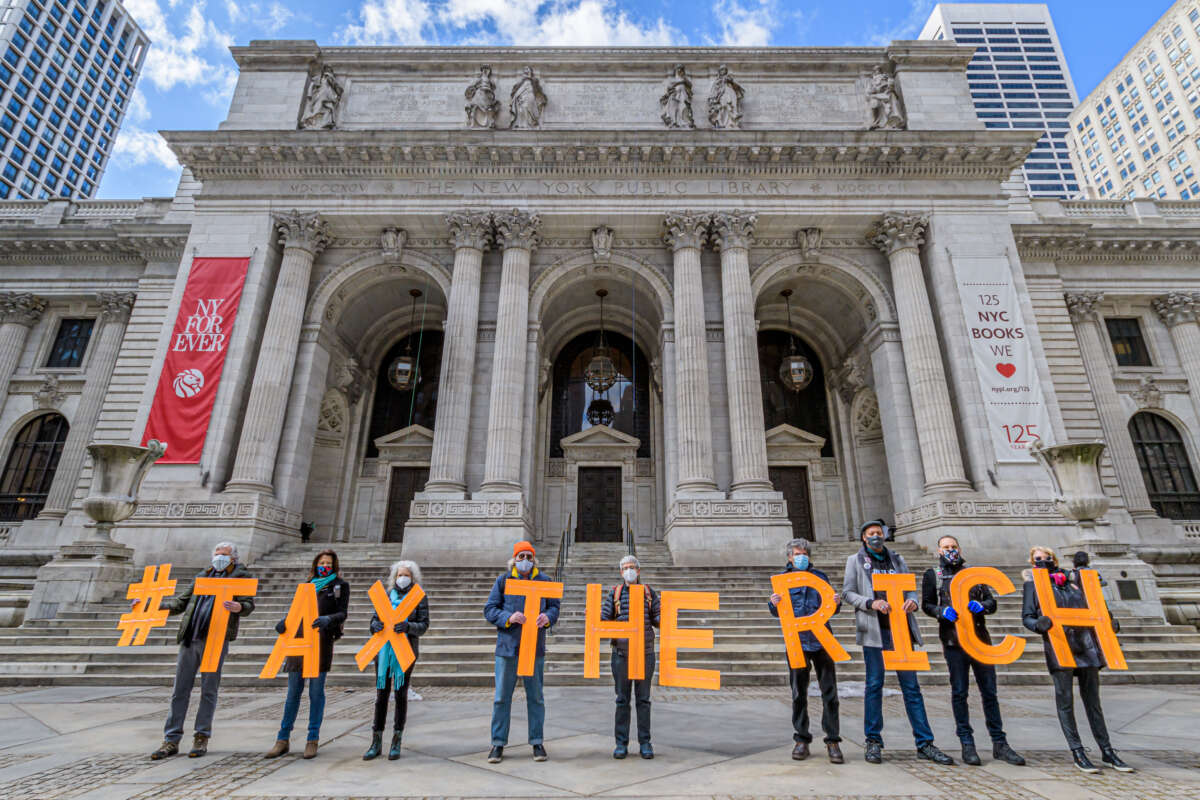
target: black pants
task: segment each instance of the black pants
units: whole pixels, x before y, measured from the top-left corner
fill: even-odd
[[[403,686],[394,691],[395,698],[394,729],[395,733],[402,733],[406,723],[408,699],[408,694],[412,673],[415,668],[415,663],[405,674]],[[384,689],[377,689],[376,700],[374,710],[373,731],[380,732],[384,730],[387,715],[388,697],[390,693],[391,678],[387,677]]]
[[[949,669],[953,715],[956,723],[956,734],[962,743],[974,745],[973,729],[970,723],[968,702],[970,679],[972,671],[979,690],[989,735],[994,745],[1006,742],[997,694],[997,677],[995,667],[976,661],[957,645],[945,644],[942,649]]]
[[[792,693],[792,720],[795,742],[811,743],[813,737],[809,732],[808,698],[807,694],[811,670],[815,668],[823,706],[822,726],[826,743],[840,742],[839,696],[837,691],[836,664],[823,649],[812,652],[805,651],[806,666],[798,669],[789,669],[789,680]]]
[[[1109,749],[1111,745],[1101,705],[1099,692],[1100,680],[1098,667],[1069,669],[1056,669],[1051,671],[1054,684],[1058,718],[1069,747],[1073,750],[1082,748],[1074,712],[1073,679],[1078,676],[1080,696],[1094,737],[1101,750]]]
[[[612,653],[611,665],[616,695],[615,728],[615,740],[618,745],[628,746],[631,717],[631,694],[635,701],[637,716],[638,744],[649,744],[651,740],[651,712],[650,689],[656,662],[653,647],[647,646],[645,656],[645,674],[643,680],[632,680],[628,678],[627,655],[620,650],[614,649]]]

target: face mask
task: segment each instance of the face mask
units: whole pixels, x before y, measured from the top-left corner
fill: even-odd
[[[518,560],[516,563],[516,568],[520,573],[525,574],[529,573],[532,571],[534,564],[532,560]]]
[[[880,535],[867,536],[866,543],[868,548],[877,552],[883,549],[884,543],[884,538]]]
[[[218,572],[224,572],[232,563],[232,557],[228,555],[221,554],[212,556],[212,565],[214,570]]]
[[[405,575],[401,575],[396,579],[396,584],[399,589],[404,590],[408,588],[412,583],[412,577]]]
[[[627,568],[621,573],[626,583],[632,584],[637,582],[639,575],[637,570],[632,568]]]
[[[331,566],[325,565],[321,565],[316,568],[316,573],[318,577],[326,577],[330,575],[332,570]]]
[[[798,570],[806,570],[810,563],[808,554],[800,554],[798,555],[794,555],[792,559],[793,566]]]
[[[1034,562],[1034,567],[1046,569],[1051,570],[1055,569],[1055,565],[1053,561],[1045,559],[1036,559]]]
[[[960,560],[960,554],[958,550],[954,549],[942,553],[941,558],[944,564],[949,565],[956,565]]]

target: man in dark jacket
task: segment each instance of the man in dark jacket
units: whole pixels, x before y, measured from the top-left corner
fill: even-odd
[[[809,728],[807,695],[811,670],[815,667],[823,705],[822,728],[825,734],[824,739],[831,763],[845,763],[840,747],[840,731],[839,702],[835,662],[812,633],[806,631],[801,634],[801,645],[805,658],[805,666],[797,669],[788,668],[792,698],[792,717],[794,745],[791,758],[802,761],[809,756],[812,737]],[[826,583],[831,583],[826,575],[811,565],[809,543],[804,539],[793,539],[786,546],[788,561],[784,572],[807,571]],[[794,587],[788,592],[794,616],[798,618],[813,615],[821,606],[821,595],[810,587]],[[784,599],[776,592],[769,597],[768,610],[772,616],[779,617],[778,605]]]
[[[970,598],[966,608],[956,608],[951,604],[950,586],[953,578],[966,566],[956,537],[946,535],[938,540],[939,563],[924,573],[922,584],[922,608],[926,614],[938,621],[939,636],[949,671],[956,731],[961,742],[963,763],[976,766],[982,763],[975,746],[968,705],[970,675],[973,671],[983,706],[987,729],[993,744],[993,757],[1014,765],[1025,765],[1025,760],[1008,745],[1003,726],[997,694],[996,667],[975,661],[960,645],[955,622],[965,614],[969,614],[976,636],[985,643],[992,643],[986,625],[986,616],[994,613],[997,607],[997,599],[990,589],[982,584],[974,586],[969,593]]]
[[[659,627],[661,610],[659,594],[648,586],[644,586],[644,679],[633,680],[628,677],[628,641],[624,639],[612,639],[611,666],[616,695],[615,730],[616,746],[613,753],[613,758],[622,759],[627,756],[631,715],[630,702],[632,694],[636,699],[638,736],[641,758],[653,759],[650,728],[651,709],[650,688],[655,667],[654,628]],[[612,592],[604,595],[601,608],[601,620],[629,621],[630,586],[640,583],[640,564],[635,556],[627,555],[619,563],[623,583],[614,587]]]
[[[499,576],[493,586],[484,609],[484,618],[498,629],[495,653],[495,691],[491,729],[491,750],[488,757],[488,763],[499,763],[503,757],[503,749],[508,740],[512,694],[516,684],[520,636],[522,624],[534,624],[538,629],[536,657],[533,676],[522,678],[526,695],[529,739],[535,761],[545,761],[547,757],[543,737],[545,710],[543,695],[543,675],[546,647],[546,632],[558,619],[561,601],[551,598],[541,600],[540,615],[534,620],[527,620],[524,613],[525,597],[505,594],[505,583],[510,579],[548,581],[538,568],[533,544],[523,541],[516,544],[506,572]]]
[[[194,581],[185,592],[161,604],[171,616],[182,613],[183,617],[177,636],[179,647],[170,711],[164,730],[164,741],[151,756],[152,761],[178,754],[192,689],[204,654],[206,638],[213,611],[214,595],[194,595]],[[194,758],[206,755],[217,698],[223,664],[230,642],[236,640],[240,618],[249,615],[256,608],[253,597],[237,597],[222,604],[230,615],[217,671],[201,675],[201,697],[195,721],[193,746],[188,755]],[[198,574],[195,578],[251,578],[251,573],[239,562],[236,545],[223,541],[213,549],[211,567]]]

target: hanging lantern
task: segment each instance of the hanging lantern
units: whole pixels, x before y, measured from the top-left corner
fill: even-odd
[[[787,317],[790,353],[782,359],[779,370],[780,379],[787,388],[795,392],[799,392],[803,390],[811,383],[814,373],[811,363],[797,351],[790,318],[790,297],[793,292],[790,288],[780,291],[787,305]]]
[[[600,299],[600,332],[594,354],[587,366],[584,373],[586,384],[594,391],[598,393],[604,393],[616,383],[618,377],[617,368],[609,356],[604,337],[604,299],[607,295],[607,290],[601,289],[595,292]],[[611,404],[609,415],[611,420]],[[589,409],[589,420],[591,413]]]
[[[404,353],[396,358],[387,369],[387,377],[390,384],[394,389],[400,392],[406,392],[414,387],[418,379],[418,369],[415,359],[412,354],[412,341],[413,335],[409,336],[408,343]],[[415,323],[415,307],[417,299],[423,293],[418,289],[413,289],[409,291],[412,298],[412,318]]]
[[[610,427],[615,418],[615,411],[611,402],[604,398],[595,398],[589,405],[586,414],[589,423],[594,426],[602,425]]]

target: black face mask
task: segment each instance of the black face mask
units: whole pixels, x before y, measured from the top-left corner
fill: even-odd
[[[1053,561],[1044,559],[1036,559],[1033,567],[1047,569],[1052,571],[1057,567]]]
[[[882,550],[884,546],[884,537],[880,535],[867,536],[865,541],[868,549],[878,552]]]

